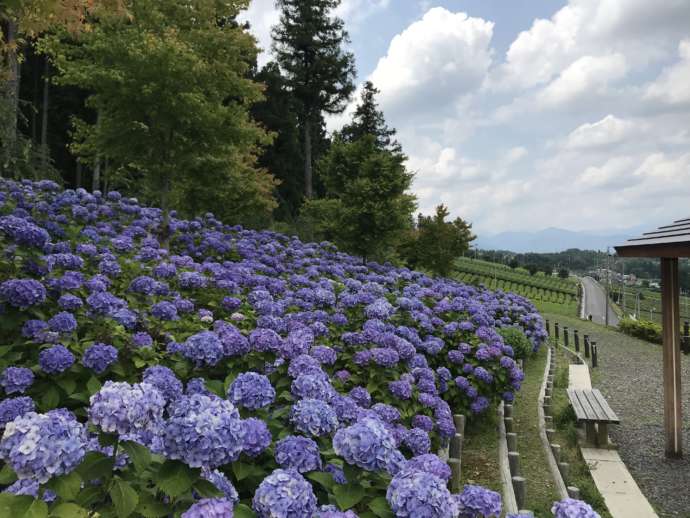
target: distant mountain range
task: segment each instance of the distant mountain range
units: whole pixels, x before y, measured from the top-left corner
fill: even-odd
[[[620,244],[630,238],[638,235],[649,228],[642,228],[637,227],[623,230],[601,231],[573,231],[557,228],[548,228],[543,230],[531,232],[505,232],[493,235],[479,235],[472,247],[484,250],[505,250],[517,253],[536,252],[542,253],[547,252],[558,252],[569,249],[576,248],[584,250],[600,250],[605,251],[607,247]]]

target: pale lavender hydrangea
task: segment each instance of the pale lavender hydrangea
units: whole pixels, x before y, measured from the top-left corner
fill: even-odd
[[[276,392],[267,376],[254,372],[246,372],[239,375],[232,383],[228,389],[227,398],[237,406],[255,410],[270,405],[275,398]]]
[[[0,458],[9,464],[20,479],[31,479],[44,483],[52,477],[68,473],[80,464],[85,454],[85,447],[87,440],[85,428],[70,412],[60,409],[41,414],[30,412],[18,417],[6,425],[0,444]]]
[[[250,418],[243,421],[243,425],[245,430],[244,441],[242,447],[242,451],[247,455],[251,457],[255,457],[259,455],[269,447],[272,441],[272,435],[266,424],[263,420],[256,418]]]
[[[600,518],[600,516],[590,505],[583,501],[570,498],[555,502],[551,510],[554,515],[554,518]]]
[[[31,386],[34,380],[33,372],[30,369],[23,367],[10,366],[10,367],[5,368],[0,376],[0,383],[7,394],[24,393],[27,388]]]
[[[172,408],[170,417],[164,426],[163,438],[166,455],[172,459],[179,459],[192,467],[205,467],[214,468],[237,460],[242,450],[246,432],[237,410],[229,401],[198,394],[184,396],[176,401]]]
[[[404,462],[404,458],[396,446],[396,442],[394,437],[381,420],[366,417],[351,425],[338,430],[333,439],[333,450],[348,463],[369,471],[385,470],[394,473],[398,471]]]
[[[465,485],[463,492],[456,496],[456,500],[461,518],[482,518],[499,517],[502,509],[501,499],[500,494],[478,485]]]
[[[181,514],[181,518],[233,518],[234,514],[233,513],[234,506],[233,502],[226,498],[205,498],[192,505],[188,510]]]
[[[159,426],[162,419],[165,402],[163,395],[152,385],[145,383],[131,385],[125,382],[106,381],[100,391],[91,396],[88,412],[90,421],[107,433],[129,434],[134,435],[155,429]]]
[[[445,518],[457,516],[457,504],[446,486],[446,482],[433,474],[424,471],[410,470],[402,470],[391,480],[386,494],[386,498],[393,512],[397,518]]]
[[[451,470],[448,464],[440,459],[436,454],[424,454],[422,455],[416,456],[406,462],[404,468],[406,470],[414,470],[426,472],[436,476],[447,482],[451,477]]]
[[[27,396],[3,399],[0,403],[0,429],[8,423],[12,421],[17,417],[33,411],[35,410],[35,405],[33,400]]]
[[[275,450],[275,460],[280,467],[287,469],[294,469],[301,473],[312,471],[321,470],[322,463],[318,444],[312,439],[300,436],[288,436],[276,443]]]
[[[293,405],[291,410],[290,419],[293,426],[297,431],[315,436],[319,436],[328,435],[334,432],[338,426],[338,421],[336,413],[330,405],[323,401],[314,399],[302,399]]]
[[[357,514],[353,510],[344,511],[340,511],[336,506],[332,505],[322,505],[315,516],[315,518],[358,518]]]
[[[261,482],[254,495],[252,505],[259,518],[301,518],[312,517],[317,508],[317,502],[311,485],[301,474],[294,470],[276,469]]]
[[[239,496],[235,488],[229,479],[220,471],[216,469],[212,470],[204,467],[201,472],[201,477],[210,482],[219,490],[224,494],[225,498],[229,499],[233,504],[237,504],[239,501]]]

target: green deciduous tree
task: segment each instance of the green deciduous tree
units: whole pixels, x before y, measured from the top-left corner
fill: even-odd
[[[182,3],[163,0],[126,0],[127,18],[102,16],[90,31],[82,34],[78,40],[49,38],[44,45],[56,65],[59,83],[79,86],[91,92],[86,102],[98,115],[96,122],[77,121],[72,149],[83,160],[89,162],[106,161],[119,183],[133,182],[144,195],[160,204],[166,214],[174,199],[184,211],[192,213],[212,207],[223,207],[225,216],[239,222],[256,218],[256,210],[268,214],[275,204],[271,196],[273,180],[266,172],[255,167],[257,146],[268,141],[267,134],[250,118],[250,106],[261,98],[261,85],[246,77],[258,54],[253,38],[234,21],[247,0],[191,0]],[[234,204],[238,197],[226,198],[233,193],[242,193],[242,203]]]
[[[343,50],[343,46],[348,40],[343,21],[333,15],[333,10],[340,4],[340,0],[278,0],[277,4],[281,10],[280,23],[273,29],[274,49],[277,61],[285,75],[288,87],[294,98],[303,135],[304,179],[304,195],[310,199],[314,193],[312,163],[314,156],[312,143],[314,128],[320,121],[323,113],[341,113],[354,89],[353,79],[355,74],[354,59],[352,54]]]
[[[435,215],[425,216],[419,213],[416,226],[411,236],[411,242],[406,245],[406,255],[412,266],[425,268],[439,275],[447,275],[451,272],[454,260],[468,250],[470,242],[476,238],[472,233],[471,229],[472,225],[459,217],[452,221],[445,221],[449,214],[447,207],[442,204],[436,207]]]
[[[321,210],[322,223],[340,247],[354,254],[362,256],[364,260],[371,259],[385,260],[392,256],[405,231],[411,225],[411,215],[415,208],[415,197],[408,192],[413,176],[404,166],[405,157],[400,154],[378,148],[375,137],[371,135],[366,135],[353,142],[346,142],[337,135],[329,151],[319,165],[319,170],[323,173],[328,196],[327,200],[315,200],[306,205],[306,211]]]

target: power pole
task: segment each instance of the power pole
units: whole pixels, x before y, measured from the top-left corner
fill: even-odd
[[[622,286],[622,301],[623,311],[624,317],[626,314],[626,285],[624,277],[625,275],[624,270],[625,272],[624,267],[625,262],[622,258],[621,263],[621,268],[622,276],[621,280]]]
[[[606,272],[605,295],[606,303],[605,306],[605,326],[609,326],[609,299],[610,277],[610,262],[609,247],[607,247],[607,253],[606,251],[607,256],[606,261]]]

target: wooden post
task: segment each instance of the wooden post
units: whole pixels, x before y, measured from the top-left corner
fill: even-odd
[[[580,344],[579,339],[578,330],[574,330],[574,339],[575,351],[578,352],[580,351]]]
[[[569,345],[569,340],[568,327],[566,326],[563,327],[563,331],[564,343],[565,347],[568,347]]]
[[[462,435],[457,433],[451,438],[449,452],[449,458],[456,458],[460,459],[462,452]]]
[[[506,436],[507,448],[509,452],[517,452],[517,434],[514,432],[509,432],[511,433],[506,433]]]
[[[464,415],[460,414],[455,414],[453,415],[453,419],[456,429],[456,433],[460,433],[458,434],[464,435],[465,425],[466,419]]]
[[[568,486],[567,489],[569,497],[575,499],[579,500],[580,498],[580,493],[579,489],[575,486]]]
[[[598,365],[598,352],[597,343],[595,342],[591,342],[591,353],[592,367],[593,369],[597,367]]]
[[[461,460],[456,458],[451,458],[447,461],[451,469],[451,493],[459,493],[461,489],[461,485],[460,481],[461,477]]]
[[[514,491],[518,508],[524,507],[526,495],[526,478],[519,476],[512,476],[513,487]]]
[[[552,335],[551,334],[550,326],[550,322],[549,319],[546,319],[546,331],[548,336]]]
[[[686,354],[690,353],[690,322],[686,321],[685,320],[683,328],[682,347],[682,352]]]
[[[555,340],[556,344],[558,344],[559,338],[559,325],[557,322],[554,324],[555,334]]]
[[[683,424],[681,402],[682,398],[681,385],[681,366],[679,342],[680,338],[679,292],[678,273],[678,258],[661,258],[662,318],[663,348],[664,415],[666,438],[666,457],[682,458],[682,428]]]
[[[590,356],[590,346],[589,337],[588,335],[584,335],[584,352],[585,358],[589,358]]]
[[[509,467],[511,476],[517,476],[521,475],[520,470],[520,454],[517,452],[508,452]]]

